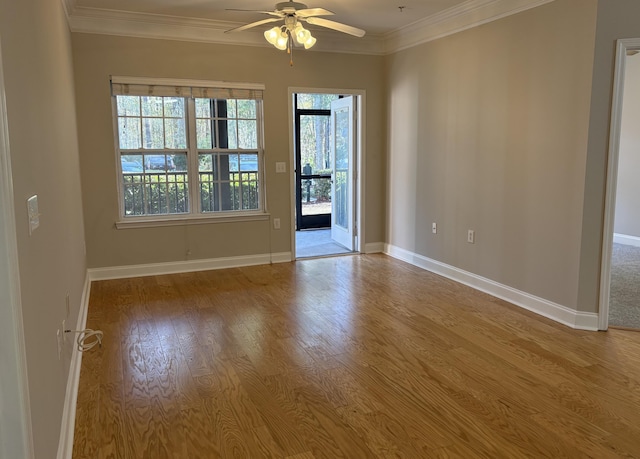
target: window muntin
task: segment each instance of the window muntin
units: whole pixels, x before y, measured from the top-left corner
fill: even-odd
[[[115,95],[115,105],[120,163],[120,188],[122,213],[123,217],[170,216],[182,216],[213,215],[217,212],[254,212],[262,210],[261,172],[261,99],[220,99],[161,96]]]

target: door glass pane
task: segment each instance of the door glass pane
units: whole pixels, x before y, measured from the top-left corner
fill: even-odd
[[[297,94],[297,98],[298,108],[303,109],[320,109],[329,110],[331,107],[331,101],[339,99],[339,95],[335,94]]]
[[[336,112],[335,119],[335,179],[335,211],[334,216],[336,225],[348,230],[348,183],[349,157],[349,113],[348,109],[343,109]]]
[[[331,188],[330,177],[325,178],[303,179],[301,182],[301,189],[299,194],[302,201],[302,216],[313,215],[331,214]]]
[[[301,115],[300,120],[300,157],[302,169],[302,173],[306,175],[305,170],[311,170],[310,173],[315,175],[325,173],[330,173],[331,168],[330,153],[330,116],[314,115]],[[305,169],[306,165],[310,168]]]

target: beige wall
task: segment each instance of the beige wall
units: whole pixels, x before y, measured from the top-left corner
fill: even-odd
[[[36,457],[42,459],[56,457],[72,346],[69,341],[61,361],[57,359],[56,332],[65,316],[65,293],[70,292],[71,312],[68,323],[75,326],[85,277],[84,240],[70,37],[61,2],[45,0],[0,0],[0,28],[12,168],[22,305],[27,359],[28,382]],[[30,237],[27,226],[26,199],[33,194],[39,195],[40,226]]]
[[[633,56],[627,57],[626,62],[624,97],[621,126],[621,131],[619,153],[614,232],[631,236],[640,237],[640,131],[637,126],[640,121],[640,54]]]
[[[557,0],[553,3],[389,56],[386,61],[389,112],[388,125],[387,239],[391,244],[568,307],[578,310],[577,295],[590,90],[597,0]],[[476,231],[476,244],[466,243],[468,228]],[[431,234],[431,222],[438,222],[438,235]]]
[[[275,174],[275,161],[289,161],[289,114],[288,87],[303,87],[366,90],[367,106],[366,169],[366,242],[383,242],[384,185],[383,180],[383,90],[381,57],[313,52],[297,52],[293,69],[288,64],[287,55],[274,49],[81,34],[72,34],[75,72],[88,261],[89,267],[103,267],[186,260],[188,250],[190,259],[201,259],[285,252],[291,251],[290,230],[286,227],[291,218],[290,178],[288,174]],[[282,218],[283,230],[272,230],[269,222],[249,222],[135,229],[114,229],[118,213],[115,159],[109,87],[109,75],[201,79],[264,83],[266,87],[264,98],[266,175],[268,209],[272,216]]]
[[[581,309],[586,311],[597,310],[599,290],[604,207],[610,121],[616,40],[623,38],[640,38],[640,3],[636,0],[600,0],[598,4],[598,8],[591,102],[588,151],[587,155],[582,232],[579,287],[579,304]]]

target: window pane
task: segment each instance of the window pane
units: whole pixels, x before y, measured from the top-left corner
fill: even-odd
[[[238,137],[239,143],[238,148],[245,149],[257,149],[257,122],[254,120],[237,120],[238,126]]]
[[[244,154],[240,156],[240,171],[258,171],[258,154]]]
[[[116,96],[117,104],[117,111],[119,116],[140,116],[140,101],[138,96]]]
[[[238,149],[237,126],[237,121],[233,120],[228,120],[222,123],[223,127],[226,122],[227,136],[227,149]]]
[[[255,100],[237,100],[238,113],[237,118],[252,119],[256,119],[256,104]]]
[[[163,97],[141,97],[142,112],[142,116],[153,117],[163,117]]]
[[[124,174],[133,174],[142,173],[144,169],[143,166],[143,155],[121,155],[121,169]]]
[[[143,147],[147,149],[164,149],[164,137],[163,122],[162,118],[142,118],[143,128]]]
[[[165,148],[174,149],[182,149],[186,148],[186,140],[185,123],[184,119],[173,118],[165,119],[164,121],[165,129]]]
[[[239,171],[239,162],[238,155],[234,154],[233,155],[229,154],[231,155],[220,155],[222,156],[221,160],[224,162],[226,159],[228,162],[228,170],[231,171]]]
[[[171,163],[172,160],[174,168],[169,170],[174,170],[177,172],[187,172],[188,164],[187,157],[187,153],[181,154],[174,154],[169,157]]]
[[[119,133],[119,145],[121,149],[137,149],[141,148],[140,127],[140,118],[128,118],[122,117],[118,119]]]
[[[164,97],[164,117],[180,118],[184,118],[184,98],[172,97]]]
[[[145,172],[152,171],[164,171],[175,170],[176,166],[173,159],[173,155],[145,155]]]
[[[209,119],[197,119],[196,121],[197,133],[196,131],[197,144],[197,148],[202,149],[209,149],[213,148],[211,133],[211,123]]]
[[[199,154],[199,172],[208,172],[213,173],[215,179],[217,176],[217,166],[216,155],[206,154]]]
[[[211,100],[207,99],[195,98],[196,116],[198,118],[211,118]]]
[[[230,100],[226,100],[226,110],[227,110],[226,114],[219,114],[220,117],[235,118],[237,118],[236,101],[235,99],[228,99]]]

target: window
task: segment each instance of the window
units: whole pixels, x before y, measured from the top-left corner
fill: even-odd
[[[175,220],[261,213],[263,209],[262,174],[262,90],[251,85],[247,87],[226,87],[207,82],[196,82],[192,85],[170,84],[164,80],[159,84],[144,83],[137,79],[112,77],[112,87],[119,175],[121,220]]]

